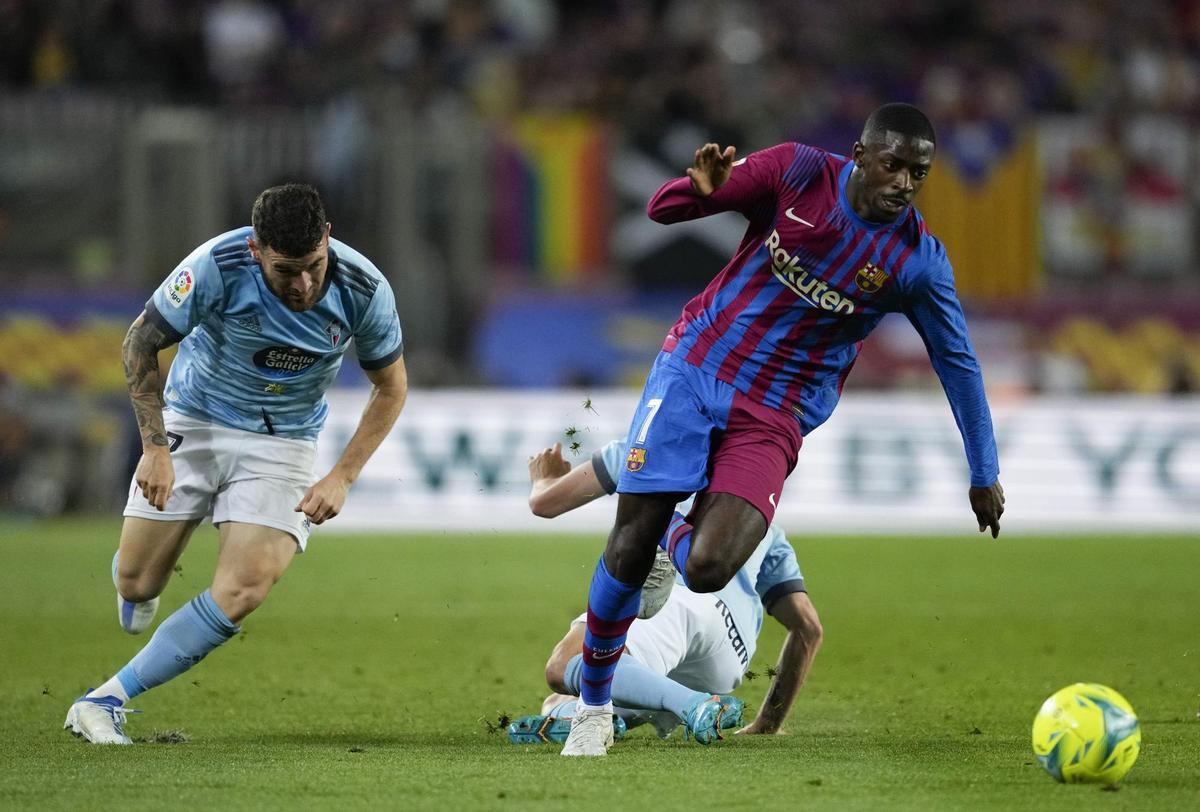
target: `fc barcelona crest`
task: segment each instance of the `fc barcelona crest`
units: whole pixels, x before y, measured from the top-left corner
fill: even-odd
[[[637,472],[641,470],[645,464],[646,454],[646,449],[634,447],[629,449],[626,462],[626,467],[629,472]]]
[[[868,293],[873,293],[878,291],[887,279],[888,274],[876,265],[868,262],[865,266],[858,271],[856,277],[856,285],[862,291]]]

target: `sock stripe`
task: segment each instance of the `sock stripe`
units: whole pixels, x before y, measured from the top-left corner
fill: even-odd
[[[686,563],[690,553],[694,527],[682,514],[675,512],[667,532],[659,542],[659,546],[665,550],[686,585]]]
[[[676,546],[683,537],[692,531],[692,526],[684,521],[680,521],[678,525],[669,531],[667,549],[668,556],[673,556],[675,551]]]
[[[147,687],[138,676],[135,670],[131,665],[127,664],[115,675],[127,697],[133,698],[147,690]]]
[[[637,614],[615,620],[605,620],[597,617],[589,606],[587,617],[587,631],[593,638],[606,639],[616,639],[624,636]]]
[[[227,640],[239,631],[239,627],[231,623],[224,615],[212,599],[210,592],[207,590],[191,600],[189,604],[197,613],[200,619],[215,632]]]

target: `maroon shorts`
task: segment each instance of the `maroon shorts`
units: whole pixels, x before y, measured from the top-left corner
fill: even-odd
[[[786,479],[796,465],[803,438],[799,421],[789,412],[776,409],[755,402],[737,391],[733,397],[725,429],[710,459],[708,492],[730,493],[748,501],[762,513],[769,525],[772,521]]]

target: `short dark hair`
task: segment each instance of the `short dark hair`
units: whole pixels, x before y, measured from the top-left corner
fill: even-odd
[[[932,125],[928,118],[916,107],[905,103],[888,103],[879,107],[871,113],[865,124],[860,140],[864,145],[874,136],[889,131],[896,132],[908,137],[927,140],[936,146],[936,136]]]
[[[300,183],[290,183],[265,189],[258,197],[252,207],[252,223],[257,241],[263,246],[268,246],[284,256],[293,257],[305,256],[315,250],[325,233],[326,215],[319,193],[311,185]]]

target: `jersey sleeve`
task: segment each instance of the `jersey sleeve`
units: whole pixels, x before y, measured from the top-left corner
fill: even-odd
[[[360,322],[355,328],[356,349],[361,367],[366,370],[382,369],[391,365],[403,355],[403,338],[393,292],[387,281],[381,279]]]
[[[973,487],[988,487],[998,480],[999,473],[998,457],[990,411],[986,397],[981,369],[970,341],[964,315],[955,290],[953,273],[942,243],[930,237],[933,242],[932,259],[922,265],[902,292],[904,313],[920,335],[948,399],[955,420],[963,440]]]
[[[699,196],[692,189],[690,179],[686,176],[665,183],[651,199],[647,208],[647,215],[657,222],[666,224],[689,220],[725,211],[737,211],[749,217],[752,211],[765,200],[777,197],[780,185],[786,180],[802,184],[809,178],[799,176],[805,172],[812,174],[820,163],[817,159],[820,151],[802,144],[786,143],[753,153],[734,163],[729,179],[709,196]]]
[[[772,604],[780,598],[790,593],[807,591],[794,550],[780,528],[772,525],[768,532],[771,539],[768,551],[760,566],[755,586],[765,608],[769,611]]]
[[[617,484],[620,474],[621,465],[626,455],[626,443],[622,440],[613,440],[593,453],[592,462],[597,480],[606,493],[610,495],[616,492]]]
[[[155,291],[145,306],[147,319],[157,325],[170,337],[177,341],[192,331],[210,313],[220,309],[224,295],[224,288],[221,273],[212,256],[211,248],[207,243],[187,257]]]

